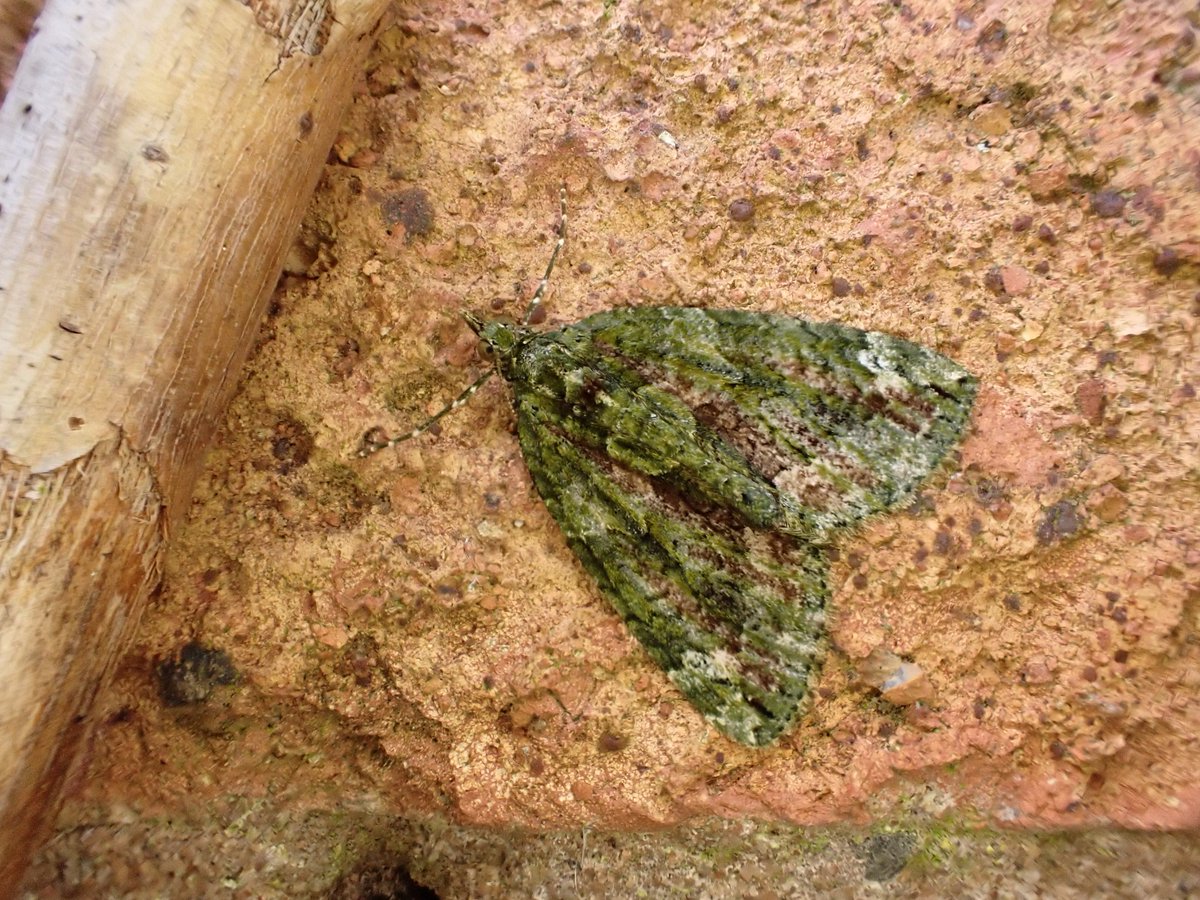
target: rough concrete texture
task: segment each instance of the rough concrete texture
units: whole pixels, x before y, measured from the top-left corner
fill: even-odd
[[[1198,430],[1196,323],[1200,305],[1197,7],[1187,3],[1027,3],[428,3],[404,5],[373,56],[186,524],[176,536],[167,585],[106,698],[87,780],[67,818],[110,807],[149,817],[239,794],[307,807],[443,813],[465,824],[633,830],[709,815],[817,823],[863,822],[918,812],[1007,826],[1185,827],[1200,824]],[[896,333],[951,355],[980,376],[982,394],[962,453],[908,511],[877,519],[840,547],[830,628],[835,645],[809,716],[772,750],[749,750],[722,739],[674,692],[587,580],[534,492],[517,448],[504,386],[496,379],[435,432],[364,462],[352,458],[363,431],[378,424],[394,434],[422,421],[484,369],[459,309],[519,316],[551,249],[559,184],[569,190],[570,236],[547,301],[550,326],[615,306],[665,302],[783,312]],[[240,678],[187,705],[165,707],[159,669],[192,640],[228,655]],[[898,692],[879,695],[878,659],[906,662]]]
[[[708,900],[777,900],[803,898],[954,898],[989,900],[1194,897],[1200,890],[1200,873],[1195,840],[1189,836],[1148,832],[1051,834],[884,826],[869,831],[713,820],[664,833],[599,832],[585,827],[557,833],[520,834],[503,829],[469,829],[431,822],[419,824],[381,814],[300,813],[272,802],[240,799],[187,814],[137,820],[127,815],[73,823],[44,851],[28,881],[24,898],[107,897],[152,900],[165,897],[329,898],[333,900],[433,900],[437,898],[704,898]]]

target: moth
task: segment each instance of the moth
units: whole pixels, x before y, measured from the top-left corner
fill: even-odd
[[[530,326],[566,236],[565,191],[558,242],[521,326],[464,315],[494,366],[452,403],[417,429],[387,441],[374,428],[363,437],[362,457],[415,436],[468,399],[494,371],[510,384],[520,447],[536,488],[576,556],[633,635],[697,710],[724,735],[751,747],[768,746],[803,713],[827,648],[825,609],[829,597],[827,552],[841,532],[868,516],[905,502],[963,435],[978,386],[974,376],[945,356],[896,336],[835,324],[733,309],[642,307],[604,311],[557,330],[540,332]]]

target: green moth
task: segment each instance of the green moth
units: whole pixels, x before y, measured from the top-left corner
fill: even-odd
[[[978,384],[965,369],[936,352],[888,334],[764,313],[675,307],[642,307],[602,312],[553,332],[465,316],[512,391],[520,447],[537,489],[579,560],[642,646],[702,715],[727,737],[756,748],[772,743],[801,714],[826,651],[827,550],[841,529],[908,499],[963,434]],[[368,432],[360,456],[410,438],[462,403],[487,379],[489,371],[428,424],[387,442]],[[565,204],[559,240],[525,321],[539,304],[565,235]]]

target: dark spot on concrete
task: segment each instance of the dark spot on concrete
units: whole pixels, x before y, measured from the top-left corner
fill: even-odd
[[[840,276],[832,278],[831,285],[833,296],[838,297],[844,297],[849,295],[852,291],[852,284],[846,279]]]
[[[977,482],[974,486],[974,492],[977,500],[981,505],[989,506],[1005,499],[1006,493],[1002,484],[996,480],[984,478]]]
[[[610,731],[605,731],[600,737],[597,742],[597,749],[603,753],[611,753],[618,752],[624,749],[628,746],[629,740],[626,736],[616,734]]]
[[[1127,650],[1123,649],[1119,649],[1113,653],[1113,657],[1114,661],[1119,664],[1127,663],[1129,654]]]
[[[1108,181],[1107,175],[1093,172],[1091,173],[1073,173],[1067,177],[1072,190],[1077,193],[1099,192]]]
[[[271,442],[271,454],[279,462],[278,471],[282,476],[307,463],[316,442],[311,433],[304,424],[289,416],[285,416],[276,422]]]
[[[1039,94],[1039,90],[1036,86],[1025,81],[1017,81],[1005,92],[1001,92],[1001,96],[1006,99],[1019,106],[1023,106],[1027,104]]]
[[[1171,247],[1167,247],[1159,250],[1156,254],[1153,263],[1154,268],[1157,273],[1165,277],[1171,276],[1179,269],[1183,262],[1178,251]]]
[[[1075,394],[1076,406],[1082,416],[1092,425],[1100,425],[1103,421],[1107,404],[1106,387],[1104,380],[1093,378],[1080,384],[1077,388]]]
[[[417,882],[402,865],[389,861],[376,864],[363,865],[344,874],[327,896],[331,900],[373,900],[378,897],[390,900],[438,900],[439,896],[435,891]]]
[[[1049,261],[1043,260],[1037,263],[1034,267],[1034,272],[1041,275],[1045,275],[1049,273],[1050,269]]]
[[[312,497],[315,507],[321,510],[321,520],[330,527],[349,527],[360,521],[373,504],[387,505],[387,494],[374,497],[364,488],[355,470],[341,462],[334,462],[319,469],[308,484],[312,491]]]
[[[237,679],[237,672],[227,654],[222,651],[206,647],[194,640],[182,648],[177,659],[162,663],[158,668],[159,688],[160,696],[165,705],[174,707],[198,703],[207,699],[215,687],[233,684]]]
[[[866,161],[870,156],[870,151],[866,135],[859,135],[856,140],[856,156],[859,161]]]
[[[1003,278],[1000,267],[994,266],[988,270],[984,277],[983,283],[985,288],[990,292],[998,296],[1005,294]]]
[[[1004,597],[1003,602],[1007,609],[1014,612],[1019,612],[1021,608],[1020,596],[1015,593],[1009,593]]]
[[[1050,755],[1055,759],[1061,759],[1065,757],[1069,748],[1061,741],[1056,740],[1051,742],[1049,747]]]
[[[1057,237],[1055,232],[1048,225],[1044,224],[1038,227],[1037,237],[1044,242],[1052,245],[1057,243]]]
[[[1013,232],[1020,233],[1027,231],[1032,227],[1033,221],[1032,216],[1026,214],[1017,216],[1014,220],[1011,227]]]
[[[365,632],[359,632],[342,647],[340,659],[337,668],[339,674],[352,678],[358,687],[368,687],[371,683],[374,672],[379,668],[378,651],[378,643],[375,638]]]
[[[934,551],[939,555],[944,556],[948,555],[952,547],[952,537],[950,533],[944,529],[938,531],[934,538]]]
[[[993,20],[984,27],[976,41],[977,47],[986,52],[998,52],[1004,49],[1007,41],[1007,27],[1001,20]]]
[[[1158,111],[1160,104],[1160,99],[1157,93],[1151,91],[1144,94],[1142,98],[1136,101],[1132,105],[1132,109],[1140,115],[1149,116],[1153,115]]]
[[[356,367],[361,355],[361,348],[358,341],[352,337],[346,337],[339,342],[335,349],[335,355],[331,365],[332,370],[337,377],[344,378],[353,372]]]
[[[388,195],[381,201],[380,206],[385,225],[390,229],[397,224],[402,224],[408,237],[428,235],[432,230],[434,218],[433,206],[429,193],[422,188],[414,187],[398,193]]]
[[[1120,193],[1114,190],[1105,190],[1094,193],[1090,200],[1092,212],[1103,218],[1116,218],[1122,215],[1127,201]]]
[[[862,573],[857,573],[853,576],[852,581],[853,587],[858,590],[864,590],[868,585],[868,579],[866,575]]]
[[[740,222],[746,222],[752,219],[755,213],[755,205],[751,200],[744,198],[740,198],[733,201],[730,205],[728,211],[729,216],[733,221]]]
[[[1075,504],[1067,500],[1063,500],[1054,504],[1046,510],[1042,521],[1037,528],[1036,533],[1039,542],[1046,545],[1074,535],[1081,528],[1081,522]]]
[[[864,878],[869,881],[880,882],[889,881],[904,869],[917,847],[917,840],[915,834],[908,832],[896,832],[875,835],[867,839],[858,849],[858,855],[865,861]]]
[[[853,292],[854,286],[844,278],[838,275],[834,280],[829,282],[829,287],[833,289],[833,296],[849,296]]]

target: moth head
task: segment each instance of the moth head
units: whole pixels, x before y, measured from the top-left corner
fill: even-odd
[[[497,363],[507,358],[512,352],[520,336],[520,330],[518,326],[502,320],[484,320],[469,312],[463,312],[463,318],[480,339],[479,350],[483,357]]]

